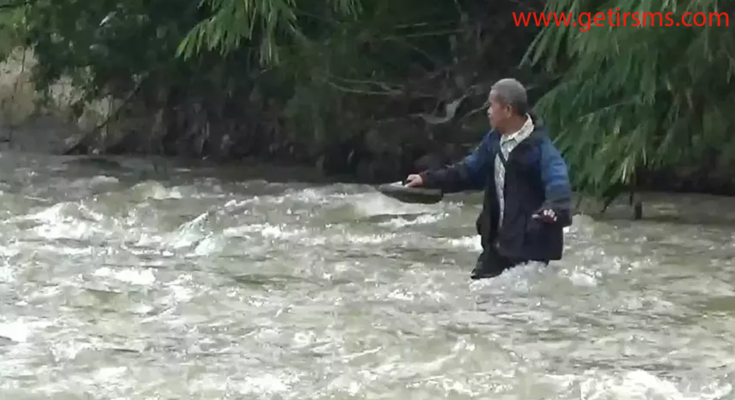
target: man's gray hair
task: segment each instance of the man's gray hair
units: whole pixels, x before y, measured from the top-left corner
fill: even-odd
[[[529,112],[529,108],[526,89],[520,82],[515,79],[510,78],[506,78],[498,81],[493,85],[491,89],[495,94],[497,99],[504,104],[508,105],[519,115],[524,115]]]

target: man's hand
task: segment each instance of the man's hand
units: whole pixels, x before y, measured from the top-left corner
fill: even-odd
[[[544,222],[551,223],[553,223],[557,221],[557,217],[554,211],[550,209],[545,209],[540,212],[532,215],[534,216],[531,216],[535,219],[539,219]]]
[[[421,176],[417,174],[412,174],[407,177],[405,181],[404,186],[412,188],[415,188],[422,187],[424,184],[423,180]]]

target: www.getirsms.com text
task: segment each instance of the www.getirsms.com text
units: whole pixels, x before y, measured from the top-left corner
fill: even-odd
[[[581,31],[588,31],[593,26],[601,27],[606,25],[613,26],[653,27],[660,26],[668,27],[677,26],[697,27],[708,26],[729,26],[729,15],[725,12],[696,13],[688,12],[684,13],[678,18],[671,12],[664,13],[658,12],[622,12],[618,9],[611,9],[606,13],[601,12],[593,13],[585,12],[581,13],[575,18],[573,13],[533,13],[512,13],[516,26],[526,26],[530,24],[543,27],[551,25],[562,26],[579,26]]]

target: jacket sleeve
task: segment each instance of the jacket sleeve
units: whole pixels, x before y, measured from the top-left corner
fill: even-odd
[[[565,226],[571,225],[572,221],[572,192],[569,178],[567,165],[558,149],[553,144],[548,137],[542,143],[541,166],[542,178],[545,189],[545,201],[541,209],[551,209],[558,215],[558,222]]]
[[[488,171],[489,161],[490,140],[492,133],[488,133],[476,149],[462,160],[452,165],[438,169],[426,171],[420,174],[424,183],[424,187],[443,190],[441,191],[445,193],[453,193],[470,190],[480,190],[484,187]]]

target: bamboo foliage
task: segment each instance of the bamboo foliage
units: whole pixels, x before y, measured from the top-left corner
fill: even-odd
[[[550,26],[543,29],[529,49],[525,61],[561,74],[560,80],[540,101],[538,107],[557,133],[556,141],[568,158],[576,186],[599,194],[612,184],[630,182],[636,170],[696,163],[707,164],[714,148],[735,155],[735,137],[730,130],[735,124],[735,113],[729,112],[735,99],[735,86],[732,79],[735,74],[735,30],[724,25],[721,26],[649,26],[594,26],[588,31],[581,31],[579,27]],[[585,11],[606,13],[609,9],[633,12],[673,12],[673,22],[679,22],[685,12],[704,13],[733,11],[733,4],[712,0],[626,0],[602,4],[592,0],[558,0],[547,3],[546,12],[564,13]]]
[[[310,15],[320,17],[333,13],[346,17],[356,17],[361,8],[359,0],[333,0],[317,3],[306,1],[299,2],[298,7],[296,0],[202,0],[201,4],[209,8],[212,14],[207,18],[196,25],[184,39],[178,49],[177,53],[187,58],[204,50],[219,50],[222,54],[226,54],[254,41],[258,42],[259,52],[263,64],[277,63],[281,60],[280,53],[283,47],[291,44],[304,36],[302,21]]]
[[[355,114],[385,100],[386,96],[401,95],[403,83],[399,77],[406,76],[406,71],[417,58],[427,60],[449,45],[448,37],[456,30],[459,14],[454,1],[442,1],[430,4],[416,0],[393,1],[377,0],[361,4],[360,0],[302,1],[297,3],[293,0],[204,0],[207,17],[193,28],[180,44],[177,54],[187,59],[213,50],[225,55],[247,49],[258,58],[261,66],[270,70],[291,87],[292,94],[284,107],[284,115],[300,129],[309,131],[311,138],[323,141],[330,139],[330,134],[351,135],[345,129],[341,117],[351,109]],[[364,127],[351,125],[351,132],[355,133]]]

